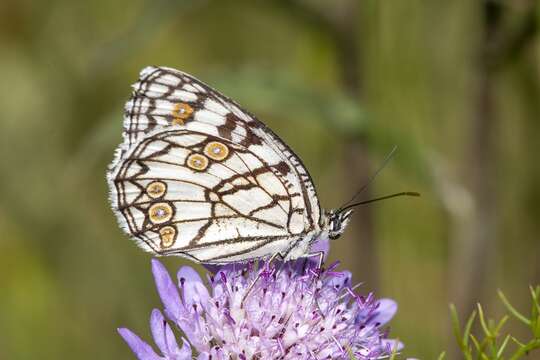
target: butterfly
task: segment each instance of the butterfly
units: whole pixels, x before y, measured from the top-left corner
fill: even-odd
[[[150,66],[142,70],[125,107],[123,130],[123,142],[117,149],[107,173],[111,204],[120,226],[141,248],[156,255],[178,255],[203,263],[220,264],[266,258],[278,255],[287,260],[310,256],[317,245],[339,237],[347,226],[352,210],[348,207],[327,211],[321,209],[313,181],[302,161],[271,129],[232,100],[190,75],[171,68]]]

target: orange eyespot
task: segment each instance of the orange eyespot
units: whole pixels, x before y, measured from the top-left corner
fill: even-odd
[[[160,237],[161,241],[161,247],[163,248],[167,248],[171,247],[174,243],[176,239],[177,232],[175,227],[171,226],[165,226],[159,230]]]
[[[213,141],[215,142],[210,142],[205,146],[204,151],[205,155],[214,160],[220,161],[224,159],[228,156],[229,152],[229,151],[228,147],[224,144],[219,142]]]
[[[190,117],[194,110],[191,106],[185,103],[179,103],[175,104],[172,112],[173,118],[172,123],[178,125],[184,125],[186,119]]]
[[[204,155],[198,154],[191,154],[187,159],[187,166],[194,170],[198,171],[202,171],[206,169],[208,165],[208,157],[207,159]]]
[[[155,224],[160,224],[168,221],[172,218],[173,212],[172,207],[167,203],[158,203],[151,205],[148,212],[149,214],[150,221]]]
[[[146,187],[146,191],[148,195],[149,196],[154,199],[158,198],[164,195],[167,189],[166,184],[160,181],[156,181],[152,182]]]

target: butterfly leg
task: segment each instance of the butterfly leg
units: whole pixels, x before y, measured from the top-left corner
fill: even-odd
[[[313,269],[308,270],[317,278],[319,278],[323,270],[322,267],[324,260],[325,251],[319,251],[318,252],[314,252],[307,255],[306,257],[306,261],[309,261],[309,258],[318,257],[317,268]],[[314,297],[315,303],[315,305],[320,315],[323,319],[325,318],[324,314],[317,300],[317,297]],[[318,291],[318,288],[316,286],[315,291]]]
[[[272,263],[274,261],[279,258],[279,261],[283,262],[285,261],[285,257],[279,252],[277,252],[272,255],[266,263],[268,270],[270,270],[270,266]]]
[[[255,279],[249,286],[241,301],[241,303],[240,307],[243,308],[243,305],[245,301],[249,295],[260,278],[269,274],[272,272],[270,266],[272,262],[278,258],[280,258],[280,261],[284,261],[284,257],[281,253],[277,252],[278,253],[273,254],[265,264],[263,270],[259,272],[256,278]]]

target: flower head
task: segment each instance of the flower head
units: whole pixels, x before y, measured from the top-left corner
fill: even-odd
[[[218,268],[215,273],[208,275],[207,286],[191,267],[182,267],[178,272],[178,284],[174,283],[162,264],[157,260],[152,260],[152,268],[158,291],[164,306],[165,316],[181,330],[185,336],[182,347],[178,346],[172,330],[159,310],[154,310],[151,319],[151,327],[154,340],[161,353],[157,355],[151,347],[126,328],[118,330],[140,360],[159,359],[190,359],[198,355],[198,359],[349,359],[352,353],[359,360],[376,359],[387,356],[402,346],[398,341],[386,339],[387,333],[380,328],[391,319],[397,309],[396,303],[388,299],[376,300],[372,294],[365,296],[357,295],[351,285],[351,274],[346,271],[335,271],[337,264],[321,271],[310,261],[301,259],[271,266],[264,262],[243,265],[233,264]]]

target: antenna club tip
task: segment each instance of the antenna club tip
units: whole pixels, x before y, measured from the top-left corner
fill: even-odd
[[[406,192],[403,194],[410,196],[420,197],[422,195],[418,192]]]

